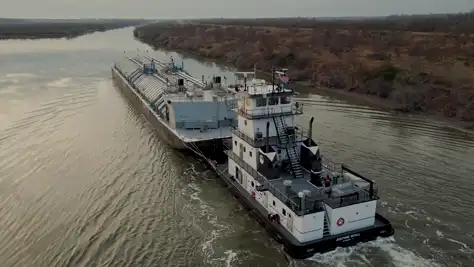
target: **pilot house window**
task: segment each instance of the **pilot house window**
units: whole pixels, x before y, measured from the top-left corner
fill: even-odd
[[[284,97],[281,97],[280,99],[280,103],[283,104],[289,104],[291,101],[290,97],[288,96]]]
[[[268,105],[277,105],[278,103],[278,97],[269,97],[268,100]]]
[[[256,107],[261,107],[266,106],[266,102],[267,102],[266,98],[257,98],[256,101]]]

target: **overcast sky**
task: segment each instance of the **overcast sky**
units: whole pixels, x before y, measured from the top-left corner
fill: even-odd
[[[0,0],[0,17],[47,18],[184,18],[211,17],[260,17],[293,16],[328,17],[341,16],[375,16],[395,14],[432,13],[446,13],[468,11],[474,8],[474,0],[285,0],[168,0]]]

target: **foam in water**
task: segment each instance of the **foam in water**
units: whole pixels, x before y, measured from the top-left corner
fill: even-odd
[[[423,258],[408,250],[403,248],[396,244],[394,238],[390,237],[391,238],[379,238],[375,241],[359,244],[353,247],[343,248],[337,248],[336,250],[323,254],[316,254],[307,260],[313,261],[324,265],[342,267],[354,266],[354,263],[358,263],[357,266],[369,266],[373,265],[366,255],[368,250],[378,249],[384,252],[388,255],[393,266],[400,267],[442,267],[438,263]]]
[[[0,77],[0,84],[4,83],[9,84],[17,85],[21,83],[22,81],[37,77],[35,74],[31,73],[9,73],[7,74],[6,74],[2,77]],[[3,89],[4,88],[0,88],[1,89]]]
[[[381,255],[395,267],[440,267],[443,266],[429,259],[424,258],[407,249],[401,247],[395,243],[395,238],[380,238],[374,241],[360,244],[353,247],[345,248],[338,248],[334,251],[323,254],[317,254],[305,261],[315,262],[319,265],[326,266],[346,267],[353,266],[374,266],[374,263]],[[191,197],[192,202],[198,202],[199,210],[212,226],[213,230],[208,234],[206,240],[201,244],[201,249],[209,264],[220,266],[232,266],[232,262],[238,261],[238,253],[234,251],[228,250],[224,252],[225,256],[217,257],[213,246],[218,240],[222,232],[227,226],[217,224],[218,219],[211,216],[212,208],[207,205],[200,197],[202,190],[196,183],[190,182],[187,188],[192,190]],[[396,210],[410,216],[415,218],[424,212],[416,209],[405,211],[400,211],[400,207],[395,207]],[[193,166],[185,173],[193,172],[193,176],[198,174]],[[298,265],[298,261],[290,260],[293,264]],[[438,235],[443,235],[439,230]],[[376,253],[371,251],[377,251]]]
[[[215,263],[219,266],[222,266],[224,262],[226,266],[231,266],[231,264],[237,257],[237,253],[233,251],[229,250],[225,251],[224,254],[225,256],[218,258],[215,254],[214,245],[220,236],[222,232],[229,233],[229,229],[227,225],[223,225],[218,223],[218,218],[212,215],[212,207],[208,206],[200,197],[202,190],[195,182],[190,182],[186,191],[190,189],[193,191],[190,195],[191,200],[198,203],[199,208],[197,212],[201,215],[198,219],[203,219],[210,223],[212,228],[211,232],[206,236],[206,240],[201,244],[201,250],[207,261],[212,264]],[[200,174],[195,169],[194,164],[191,164],[191,167],[184,172],[185,174],[194,177]],[[189,195],[189,192],[182,192],[186,195]],[[195,225],[201,230],[203,230],[199,225]],[[197,205],[193,204],[191,208],[195,207]]]
[[[227,255],[226,261],[225,259],[226,267],[231,267],[231,264],[236,257],[237,255],[237,253],[231,250],[228,250],[223,253]]]
[[[65,77],[58,79],[48,83],[47,86],[48,87],[62,88],[67,87],[71,85],[72,79],[69,77]]]
[[[444,238],[447,240],[453,243],[455,243],[461,246],[462,247],[458,250],[461,252],[466,253],[474,253],[474,249],[471,248],[466,244],[457,240],[449,238]]]

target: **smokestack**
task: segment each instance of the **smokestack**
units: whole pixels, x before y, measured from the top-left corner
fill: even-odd
[[[265,148],[267,154],[269,151],[269,134],[270,122],[268,121],[266,125],[266,133]]]
[[[305,206],[305,201],[306,197],[310,196],[311,195],[311,191],[309,190],[303,190],[298,193],[298,198],[299,196],[301,203],[300,201],[301,210],[304,214]]]
[[[312,126],[314,119],[314,117],[311,117],[309,124],[308,135],[308,146],[311,146],[312,144]]]
[[[300,208],[303,213],[305,209],[305,196],[304,192],[301,191],[298,194],[299,199],[300,197]]]

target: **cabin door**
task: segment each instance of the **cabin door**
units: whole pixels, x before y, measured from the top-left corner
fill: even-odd
[[[242,185],[242,173],[241,173],[239,168],[236,166],[235,169],[235,176],[236,180],[240,182]]]
[[[240,156],[243,160],[244,147],[243,144],[240,144]]]
[[[287,222],[287,228],[291,233],[293,230],[293,217],[290,215],[288,215]]]
[[[263,192],[260,193],[262,197],[262,202],[261,204],[266,208],[264,209],[268,209],[268,194],[265,192],[261,193]]]

